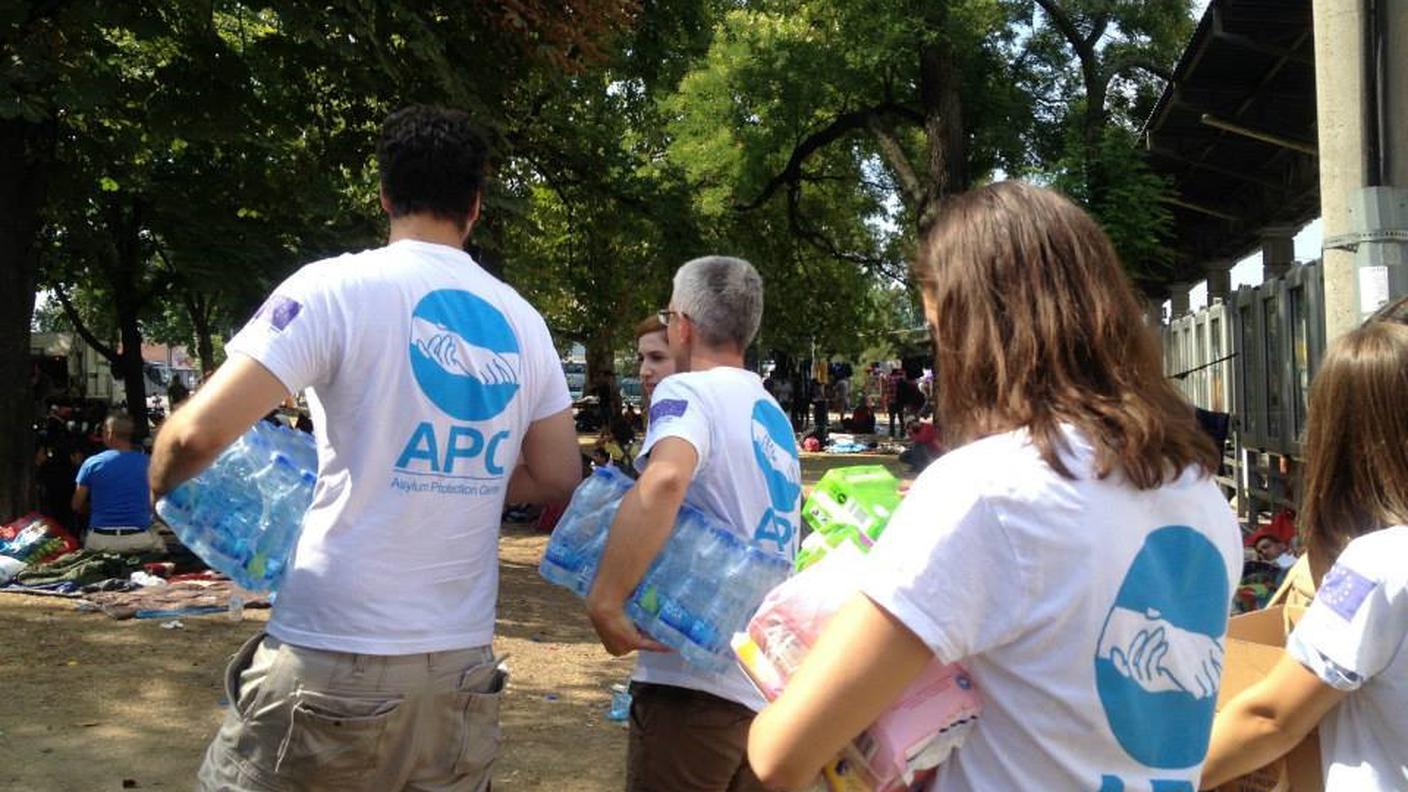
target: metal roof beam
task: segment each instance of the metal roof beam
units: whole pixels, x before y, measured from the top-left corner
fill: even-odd
[[[1241,218],[1235,215],[1226,212],[1183,200],[1172,196],[1163,196],[1159,199],[1164,203],[1231,222],[1239,222]]]
[[[1215,5],[1213,9],[1213,36],[1236,46],[1284,60],[1290,60],[1310,66],[1314,65],[1313,57],[1309,57],[1299,54],[1296,50],[1300,44],[1299,39],[1295,46],[1289,49],[1262,42],[1248,36],[1226,31],[1222,18],[1222,9]]]
[[[1205,125],[1265,143],[1293,150],[1313,156],[1318,156],[1318,148],[1313,144],[1292,139],[1269,132],[1254,129],[1219,118],[1204,112],[1199,119]]]
[[[1262,92],[1279,74],[1291,58],[1289,54],[1281,56],[1265,73],[1247,97],[1238,107],[1233,117],[1238,119],[1262,93]],[[1297,51],[1311,38],[1312,32],[1308,26],[1297,38],[1292,47],[1292,51]],[[1312,58],[1308,63],[1314,70],[1314,63]]]
[[[1203,170],[1276,190],[1286,191],[1286,186],[1273,181],[1206,162],[1194,160],[1153,144],[1152,135],[1148,139],[1148,150],[1152,153],[1169,160],[1181,163],[1193,168]]]

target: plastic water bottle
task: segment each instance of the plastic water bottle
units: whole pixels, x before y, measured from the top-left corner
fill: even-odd
[[[540,574],[551,583],[568,588],[583,597],[589,589],[613,519],[622,498],[632,483],[626,476],[610,468],[599,468],[578,487],[552,534],[539,567]]]
[[[606,719],[615,722],[625,722],[629,717],[632,697],[626,685],[614,683],[611,687],[612,696],[610,709]]]
[[[275,590],[282,580],[316,481],[316,474],[305,463],[316,466],[316,451],[311,436],[261,422],[219,454],[214,464],[199,476],[183,484],[158,502],[157,512],[183,543],[213,568],[229,576],[242,587],[256,591]]]
[[[601,510],[600,519],[592,528],[590,535],[582,548],[582,561],[580,570],[573,580],[572,591],[582,597],[587,597],[594,582],[609,534],[610,527],[620,506],[620,500],[608,504]]]
[[[227,618],[229,621],[236,622],[242,621],[243,617],[243,608],[244,602],[242,597],[238,594],[235,594],[230,597],[227,610]]]
[[[254,476],[254,480],[262,500],[260,527],[247,568],[253,578],[270,580],[270,588],[281,579],[301,526],[301,519],[310,504],[316,477],[312,472],[299,470],[290,457],[280,452],[275,452],[271,463]]]

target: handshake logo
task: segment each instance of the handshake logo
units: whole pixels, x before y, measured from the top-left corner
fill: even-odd
[[[418,302],[412,315],[408,351],[412,372],[419,387],[428,400],[443,413],[459,421],[478,422],[496,418],[512,402],[520,387],[520,351],[516,335],[504,315],[490,302],[468,291],[444,289],[430,292]]]
[[[1128,570],[1109,610],[1095,650],[1094,673],[1097,692],[1111,730],[1127,755],[1150,769],[1175,770],[1196,766],[1206,751],[1222,671],[1230,594],[1229,570],[1222,554],[1203,533],[1186,526],[1164,526],[1149,533]]]
[[[1197,699],[1215,698],[1221,674],[1224,649],[1222,642],[1199,633],[1182,629],[1162,618],[1156,609],[1141,613],[1116,607],[1111,613],[1099,646],[1098,657],[1109,661],[1120,674],[1128,678],[1150,693],[1180,691]]]

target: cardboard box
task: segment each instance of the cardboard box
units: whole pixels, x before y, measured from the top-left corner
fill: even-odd
[[[1287,636],[1304,612],[1303,608],[1276,606],[1262,610],[1233,617],[1229,623],[1226,653],[1217,706],[1219,710],[1241,691],[1264,678],[1283,656]],[[1262,769],[1217,787],[1217,792],[1323,792],[1323,780],[1317,731],[1313,732],[1284,757]]]

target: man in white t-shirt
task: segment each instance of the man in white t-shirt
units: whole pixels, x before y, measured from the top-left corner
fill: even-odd
[[[498,580],[497,540],[503,503],[566,499],[581,476],[564,373],[542,317],[511,289],[484,271],[462,249],[480,209],[485,147],[464,113],[414,105],[389,116],[378,146],[382,206],[391,218],[388,246],[308,264],[280,285],[228,346],[229,360],[161,429],[151,466],[151,488],[158,497],[207,466],[221,449],[289,395],[306,390],[318,445],[318,483],[265,634],[255,636],[236,656],[226,674],[229,714],[207,752],[199,777],[200,789],[401,789],[486,790],[499,742],[498,708],[504,680],[491,651]]]
[[[625,613],[624,604],[670,535],[680,506],[687,503],[727,523],[746,541],[791,560],[797,549],[801,485],[797,449],[789,421],[756,374],[743,369],[743,355],[758,330],[762,315],[763,283],[752,266],[741,259],[713,256],[689,261],[676,272],[670,308],[660,313],[679,372],[658,384],[651,401],[648,433],[637,464],[642,476],[620,506],[587,606],[603,645],[615,656],[642,649],[633,678],[627,777],[627,792],[718,792],[763,789],[745,760],[748,727],[764,700],[736,667],[723,674],[702,673],[641,634]]]

